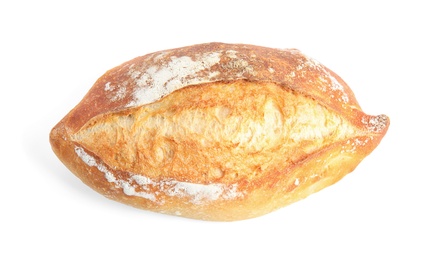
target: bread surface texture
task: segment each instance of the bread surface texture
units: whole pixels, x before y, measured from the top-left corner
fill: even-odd
[[[339,76],[318,62],[293,49],[278,49],[242,44],[208,43],[157,52],[138,57],[110,70],[100,77],[79,104],[66,115],[50,132],[50,142],[53,150],[58,157],[76,176],[93,189],[111,199],[139,208],[162,213],[204,220],[231,221],[251,218],[263,215],[304,198],[336,182],[355,169],[360,162],[377,147],[389,127],[389,118],[383,115],[369,116],[362,111],[351,90]]]

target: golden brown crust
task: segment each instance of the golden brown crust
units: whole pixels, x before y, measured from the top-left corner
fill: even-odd
[[[259,216],[303,198],[337,181],[353,170],[378,144],[387,131],[390,122],[386,116],[369,116],[362,112],[352,92],[343,80],[324,66],[293,49],[281,50],[249,45],[209,43],[154,53],[133,59],[109,71],[99,79],[79,104],[53,128],[50,137],[52,148],[64,164],[85,183],[107,197],[133,206],[159,212],[206,220],[236,220]]]
[[[310,96],[329,107],[340,111],[356,108],[360,108],[351,90],[341,78],[324,66],[294,49],[286,49],[282,50],[250,45],[229,44],[221,43],[211,43],[191,46],[154,53],[138,57],[110,70],[97,81],[89,92],[70,115],[70,122],[68,126],[78,130],[88,119],[100,114],[123,109],[132,106],[138,106],[138,97],[134,94],[144,88],[166,88],[168,84],[175,82],[183,86],[198,84],[207,82],[230,81],[241,79],[257,82],[274,82]],[[187,71],[172,68],[188,66]],[[152,77],[162,78],[156,82]]]

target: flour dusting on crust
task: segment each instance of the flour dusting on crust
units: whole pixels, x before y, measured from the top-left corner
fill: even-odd
[[[178,57],[172,56],[169,62],[160,66],[154,65],[146,69],[143,73],[135,68],[132,64],[129,69],[128,74],[134,81],[137,87],[133,94],[133,100],[126,107],[135,107],[153,102],[169,94],[174,91],[186,86],[208,82],[218,75],[218,72],[204,73],[199,76],[193,76],[203,71],[208,70],[214,65],[220,62],[221,52],[209,52],[198,56],[195,60],[187,56]],[[154,57],[154,60],[158,60],[158,57]],[[162,56],[165,54],[161,53],[158,55]]]
[[[129,196],[134,196],[141,197],[161,204],[165,204],[163,200],[156,198],[163,193],[171,197],[188,197],[190,202],[194,204],[200,204],[211,201],[215,201],[220,199],[229,200],[239,197],[243,197],[243,193],[238,191],[237,184],[228,185],[220,184],[201,184],[177,181],[172,179],[162,180],[157,182],[143,175],[130,173],[130,177],[126,180],[119,179],[103,164],[98,162],[94,157],[90,155],[81,147],[76,146],[74,149],[79,158],[87,165],[91,167],[96,167],[100,172],[104,173],[104,176],[109,183],[114,183],[116,188],[122,189],[125,194]]]
[[[326,92],[331,89],[331,97],[336,98],[344,104],[348,103],[349,99],[348,95],[345,91],[345,89],[339,82],[321,63],[316,60],[312,58],[308,57],[300,52],[298,52],[298,55],[301,55],[304,59],[299,60],[300,64],[296,68],[297,71],[301,71],[303,77],[305,73],[310,73],[306,69],[306,67],[319,71],[320,75],[318,79],[322,84],[318,85],[321,91]]]
[[[364,116],[361,121],[367,127],[368,131],[373,132],[381,132],[387,126],[389,118],[385,115],[380,115],[376,116]]]

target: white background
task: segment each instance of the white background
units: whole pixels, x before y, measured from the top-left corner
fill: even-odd
[[[426,259],[425,127],[426,101],[424,95],[426,76],[426,13],[421,1],[240,1],[127,1],[41,1],[1,1],[0,8],[1,159],[0,188],[0,259],[316,259]],[[211,41],[252,44],[280,48],[297,48],[335,71],[350,85],[365,112],[371,114],[386,114],[392,119],[389,131],[377,149],[359,165],[355,171],[336,184],[299,202],[262,217],[245,221],[222,223],[198,221],[146,212],[111,201],[96,193],[82,183],[60,163],[51,150],[48,140],[49,131],[83,96],[105,71],[135,57],[156,51]]]

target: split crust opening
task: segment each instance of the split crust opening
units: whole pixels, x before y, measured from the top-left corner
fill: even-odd
[[[288,167],[331,144],[362,134],[361,130],[336,113],[309,97],[273,83],[259,83],[243,81],[237,81],[229,83],[221,82],[204,84],[204,86],[190,86],[174,92],[156,102],[140,107],[105,115],[94,117],[72,136],[73,140],[96,155],[110,168],[121,171],[139,174],[154,179],[172,179],[203,184],[216,183],[231,184],[244,180],[251,180],[265,172],[274,172]]]

